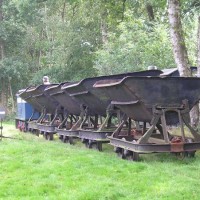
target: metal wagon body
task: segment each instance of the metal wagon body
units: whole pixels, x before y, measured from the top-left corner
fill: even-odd
[[[26,131],[29,129],[28,124],[31,122],[35,121],[39,118],[40,114],[39,111],[41,110],[38,107],[38,105],[34,106],[34,104],[30,104],[30,103],[24,100],[25,99],[20,97],[25,93],[26,89],[22,89],[24,90],[20,90],[16,95],[17,99],[17,115],[15,119],[15,123],[16,127],[17,128],[21,131],[27,132]]]
[[[43,106],[42,114],[40,118],[37,122],[38,129],[39,129],[41,134],[43,134],[45,138],[49,140],[53,140],[53,136],[56,132],[55,128],[60,124],[63,118],[63,110],[61,106],[57,100],[51,95],[54,91],[53,89],[49,89],[57,86],[60,84],[50,84],[52,85],[47,85],[47,87],[45,87],[44,91],[39,94],[34,95],[33,98],[35,98],[39,104]]]
[[[72,97],[76,98],[81,104],[83,115],[85,115],[84,121],[79,128],[79,136],[90,149],[94,143],[101,152],[102,148],[102,143],[109,142],[107,136],[111,135],[114,129],[111,126],[111,118],[118,115],[118,119],[120,119],[119,112],[110,105],[110,97],[106,95],[92,86],[98,81],[108,80],[112,82],[112,80],[119,80],[127,76],[158,76],[163,72],[159,70],[147,70],[149,71],[144,71],[131,73],[106,76],[97,77],[84,79],[76,84],[70,85],[63,85],[62,88],[64,90]],[[105,117],[104,121],[99,124],[101,117]],[[87,122],[87,126],[84,127],[84,123]]]
[[[56,126],[56,131],[59,136],[60,139],[64,142],[68,142],[71,144],[75,143],[73,141],[74,138],[78,138],[79,134],[79,130],[74,129],[73,127],[78,120],[81,112],[80,108],[80,104],[72,97],[67,93],[65,91],[61,90],[61,87],[64,85],[68,85],[75,84],[70,82],[60,83],[59,85],[48,88],[48,90],[51,90],[51,96],[62,106],[64,114],[64,118],[60,125],[57,128]]]
[[[51,113],[51,115],[54,111],[55,107],[51,106],[55,104],[49,97],[48,99],[48,94],[44,95],[44,93],[45,89],[54,85],[58,85],[56,84],[51,84],[49,85],[45,85],[33,86],[29,87],[21,92],[19,95],[21,98],[33,106],[34,110],[32,114],[32,115],[28,121],[28,130],[37,134],[38,134],[38,129],[41,133],[42,131],[42,125],[41,123],[44,119],[47,113]],[[36,121],[33,116],[34,116],[36,111],[40,112],[41,113],[39,117],[38,117]]]
[[[37,126],[37,121],[40,117],[43,107],[43,106],[37,102],[36,98],[32,97],[35,95],[37,95],[43,92],[46,87],[45,85],[42,85],[38,86],[32,86],[25,89],[19,91],[17,95],[26,102],[31,105],[33,109],[32,110],[31,116],[29,118],[26,122],[27,126],[27,130],[31,132],[39,134],[37,132],[38,129]],[[35,115],[39,115],[36,120]]]
[[[119,108],[127,115],[122,123],[109,139],[111,140],[111,144],[116,147],[117,151],[121,151],[123,158],[133,152],[133,158],[137,157],[136,153],[159,152],[193,152],[200,148],[200,136],[189,124],[190,119],[189,116],[189,112],[195,104],[199,101],[200,95],[200,78],[169,77],[126,77],[118,81],[114,80],[102,81],[97,82],[94,86],[94,88],[98,89],[106,94],[112,101],[111,103]],[[131,132],[131,123],[129,126],[129,131],[126,135],[120,136],[120,132],[125,122],[132,120],[150,123],[150,127],[146,130],[146,126],[144,124],[143,134],[134,136]],[[179,124],[181,128],[181,136],[176,139],[169,134],[167,130],[167,125],[176,125]],[[189,128],[192,137],[185,137],[184,124]],[[154,134],[156,127],[160,130],[160,134]]]

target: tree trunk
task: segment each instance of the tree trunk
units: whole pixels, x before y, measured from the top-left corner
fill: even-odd
[[[6,110],[7,104],[6,106],[7,102],[6,91],[7,91],[5,81],[2,77],[1,82],[1,106],[3,106]]]
[[[199,101],[191,110],[190,112],[191,126],[196,129],[198,127],[199,121]]]
[[[105,10],[102,15],[101,22],[101,27],[102,39],[102,43],[105,44],[108,42],[108,29],[106,20],[107,18],[107,10]]]
[[[192,75],[191,74],[189,68],[189,61],[184,39],[182,26],[181,22],[180,9],[180,1],[178,0],[168,0],[168,11],[170,27],[171,42],[172,42],[174,56],[177,67],[180,74],[180,76],[188,77]]]
[[[4,42],[2,38],[0,38],[0,59],[1,61],[4,57]],[[2,10],[3,0],[0,0],[0,24],[3,20],[3,11]]]
[[[126,5],[126,0],[122,0],[123,4],[122,5],[122,22],[124,20],[124,16]]]
[[[14,112],[15,106],[13,93],[12,90],[11,79],[9,76],[8,80],[8,84],[10,95],[12,107],[11,110],[13,114]]]
[[[66,4],[66,2],[64,2],[63,7],[61,14],[62,21],[64,22],[65,20],[64,21],[65,16]]]
[[[105,44],[108,42],[108,38],[107,25],[105,21],[103,20],[102,19],[101,25],[102,39],[102,43]]]
[[[191,125],[195,128],[197,128],[199,123],[199,101],[193,108],[190,113],[191,113]],[[198,21],[198,25],[197,40],[197,77],[200,77],[200,17],[199,15]]]
[[[154,21],[154,15],[153,8],[151,4],[147,3],[146,6],[146,8],[148,15],[150,21]]]
[[[170,28],[171,41],[172,43],[174,56],[180,76],[187,77],[191,76],[191,74],[189,66],[189,61],[186,47],[184,39],[180,13],[180,0],[168,0],[168,9]],[[199,120],[199,106],[198,104],[194,106],[190,112],[191,125],[195,128],[197,127]]]
[[[199,15],[198,21],[198,25],[197,40],[197,76],[200,77],[200,17]]]
[[[6,102],[5,87],[5,82],[4,78],[1,78],[1,95],[0,93],[1,101],[1,106],[6,107],[6,104],[7,100]],[[5,56],[4,48],[5,50],[5,48],[3,39],[0,36],[0,60],[3,60]],[[0,0],[0,23],[2,23],[3,19],[3,12],[2,10],[3,0]]]

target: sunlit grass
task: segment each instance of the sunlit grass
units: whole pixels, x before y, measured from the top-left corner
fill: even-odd
[[[0,199],[53,199],[86,200],[110,200],[123,199],[127,200],[132,199],[182,199],[200,199],[200,195],[199,191],[200,185],[200,155],[198,152],[195,158],[178,159],[174,156],[169,154],[157,154],[141,155],[141,162],[133,162],[119,159],[113,152],[111,145],[106,145],[103,152],[99,152],[87,149],[79,142],[73,146],[62,143],[57,139],[51,142],[45,140],[41,137],[34,136],[30,134],[17,131],[12,124],[5,124],[3,134],[7,136],[11,136],[18,139],[3,139],[0,143]]]

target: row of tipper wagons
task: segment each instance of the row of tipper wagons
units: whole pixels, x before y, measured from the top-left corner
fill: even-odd
[[[16,121],[16,127],[24,131],[29,131],[36,134],[42,134],[47,140],[53,140],[54,134],[57,134],[62,141],[75,144],[76,139],[80,139],[89,148],[96,148],[101,152],[103,143],[109,143],[114,146],[114,150],[118,155],[124,159],[138,160],[139,154],[157,152],[171,152],[187,156],[194,156],[196,151],[200,148],[200,136],[198,132],[191,127],[189,114],[190,110],[198,103],[200,96],[200,78],[194,77],[179,77],[179,72],[175,69],[169,69],[167,70],[150,70],[121,74],[106,76],[102,76],[84,79],[79,82],[65,82],[57,84],[53,84],[34,86],[28,87],[19,91],[17,95],[17,103],[18,107]],[[180,126],[179,133],[174,135],[168,131],[170,126]],[[189,133],[184,130],[186,126]],[[191,71],[196,70],[191,67]]]

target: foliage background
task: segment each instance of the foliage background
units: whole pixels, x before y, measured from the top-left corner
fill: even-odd
[[[0,58],[0,74],[1,82],[0,86],[1,98],[1,103],[6,102],[13,101],[14,95],[18,90],[33,84],[40,84],[43,76],[47,74],[50,78],[51,82],[57,82],[77,80],[93,76],[114,74],[124,72],[146,69],[150,65],[156,66],[160,69],[165,68],[176,67],[174,61],[169,35],[169,29],[167,13],[167,0],[158,1],[152,0],[145,1],[133,0],[59,0],[39,0],[35,1],[27,0],[1,0],[0,14],[3,16],[0,25],[0,45],[3,49],[3,53]],[[186,1],[182,0],[182,19],[189,56],[191,66],[196,64],[196,54],[197,32],[199,9],[199,4],[197,0]],[[148,11],[149,5],[152,10]]]

